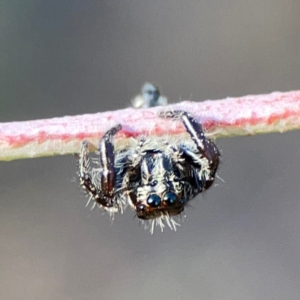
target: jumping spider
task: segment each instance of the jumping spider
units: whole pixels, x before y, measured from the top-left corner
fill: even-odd
[[[176,223],[172,217],[181,213],[188,202],[198,194],[208,189],[214,181],[219,162],[220,154],[217,147],[211,140],[207,139],[201,125],[188,113],[183,111],[170,111],[160,113],[159,116],[163,118],[180,119],[188,132],[190,138],[182,141],[169,140],[155,137],[149,137],[134,140],[134,145],[122,150],[114,150],[113,136],[123,128],[120,124],[108,130],[100,140],[98,150],[97,167],[91,168],[88,156],[89,150],[89,145],[88,141],[83,142],[81,152],[79,156],[79,170],[80,184],[94,202],[95,206],[97,205],[111,214],[122,211],[128,203],[136,213],[137,217],[150,227],[153,233],[155,223],[163,229],[165,222],[172,229],[176,230]]]

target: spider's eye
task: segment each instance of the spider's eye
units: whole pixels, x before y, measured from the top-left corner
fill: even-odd
[[[175,204],[176,202],[177,197],[176,196],[175,194],[171,192],[167,192],[165,195],[163,201],[164,199],[164,203],[165,201],[167,205],[171,205],[170,206]]]
[[[147,209],[146,208],[144,204],[138,204],[136,207],[136,211],[139,212],[143,212]]]
[[[156,194],[152,194],[148,197],[147,202],[147,204],[152,207],[156,207],[160,206],[161,202],[161,198],[157,195]]]

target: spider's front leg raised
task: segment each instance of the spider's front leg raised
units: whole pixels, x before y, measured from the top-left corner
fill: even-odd
[[[95,180],[100,182],[100,186],[97,186],[89,168],[89,160],[88,156],[89,152],[89,143],[86,141],[83,142],[81,152],[79,156],[79,172],[80,184],[85,191],[89,194],[91,198],[103,208],[107,210],[115,210],[117,203],[114,202],[114,198],[116,177],[116,173],[114,163],[115,154],[114,153],[114,146],[112,140],[113,136],[122,128],[120,124],[108,130],[100,140],[99,145],[99,152],[100,166],[101,172],[99,172],[100,180]]]
[[[210,187],[213,181],[219,164],[220,156],[219,150],[216,146],[211,140],[206,138],[202,125],[195,120],[192,115],[186,112],[182,111],[168,111],[166,112],[162,112],[158,115],[164,118],[181,119],[186,129],[200,154],[195,153],[189,149],[184,148],[182,149],[184,154],[189,160],[190,164],[194,166],[195,168],[200,170],[201,177],[204,175],[204,178],[199,178],[200,180],[204,181],[204,190]],[[207,164],[206,171],[203,162],[203,158],[207,159]],[[205,174],[203,173],[205,170]]]

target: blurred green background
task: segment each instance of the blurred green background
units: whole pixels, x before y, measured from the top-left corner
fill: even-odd
[[[187,216],[176,234],[167,228],[163,234],[158,229],[153,236],[141,226],[131,210],[117,216],[112,227],[107,215],[98,210],[85,209],[86,199],[76,183],[76,159],[71,156],[32,159],[0,164],[1,195],[0,202],[0,299],[96,299],[279,299],[300,299],[300,208],[299,193],[300,145],[299,132],[224,139],[216,141],[223,155],[219,175],[226,181],[216,180],[216,186],[193,201],[186,211]],[[178,1],[88,0],[58,1],[2,0],[0,6],[0,122],[56,117],[118,109],[128,106],[130,98],[138,93],[145,80],[158,84],[171,103],[182,99],[201,100],[300,89],[300,2],[296,0],[226,1]]]

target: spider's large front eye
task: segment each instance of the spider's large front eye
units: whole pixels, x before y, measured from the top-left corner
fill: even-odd
[[[163,199],[166,204],[170,206],[174,205],[176,202],[177,197],[176,194],[175,194],[171,192],[167,192],[164,197]]]
[[[151,194],[147,199],[147,204],[152,207],[156,207],[160,206],[161,202],[161,198],[157,195],[155,194]]]

